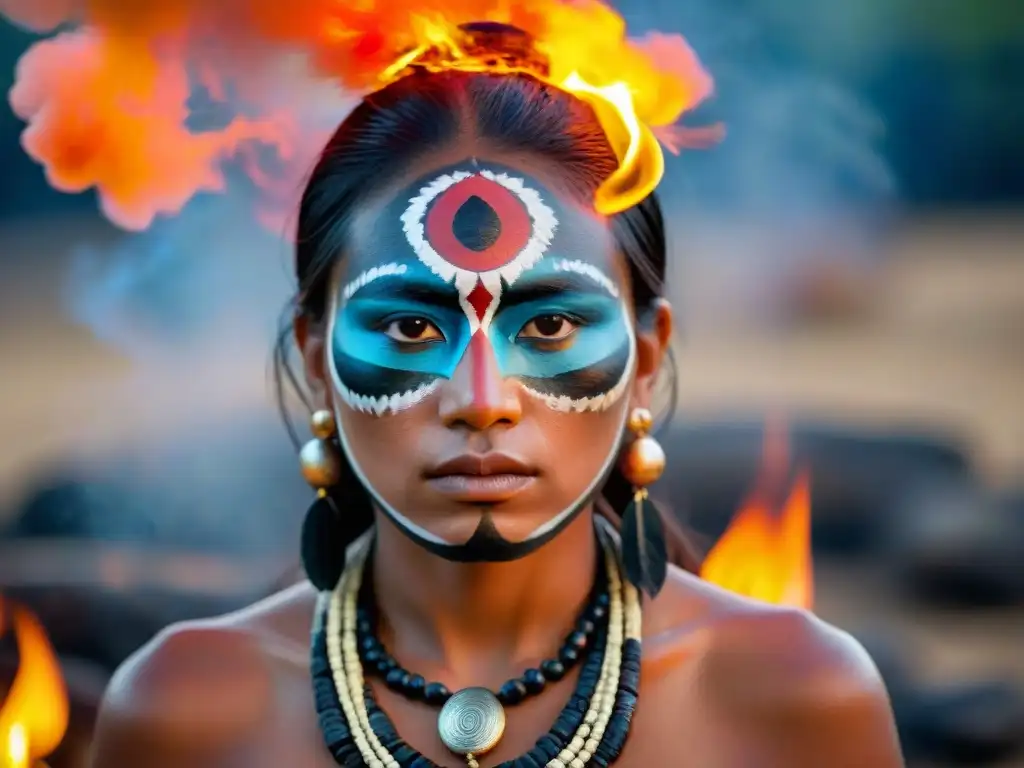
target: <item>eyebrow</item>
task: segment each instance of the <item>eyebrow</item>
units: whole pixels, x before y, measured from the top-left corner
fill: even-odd
[[[442,282],[439,278],[435,280],[412,278],[396,274],[388,274],[361,285],[346,298],[353,299],[402,299],[426,305],[450,309],[458,304],[458,292],[452,285]]]
[[[521,279],[502,292],[500,308],[505,309],[572,293],[618,297],[616,286],[601,271],[594,268],[595,275],[588,271],[560,271],[554,274],[549,273]],[[399,273],[388,273],[364,282],[352,291],[345,291],[345,299],[400,299],[435,307],[450,308],[458,304],[458,291],[453,285],[439,280],[411,278]]]
[[[501,309],[543,300],[568,293],[608,296],[617,296],[617,293],[609,291],[603,282],[595,280],[583,273],[566,272],[553,275],[548,274],[532,278],[526,278],[513,284],[501,297]]]

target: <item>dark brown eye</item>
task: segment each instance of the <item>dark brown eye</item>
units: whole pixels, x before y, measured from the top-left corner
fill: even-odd
[[[525,325],[519,335],[522,338],[552,341],[558,341],[566,339],[576,330],[577,326],[564,315],[543,315],[535,318]]]
[[[402,343],[423,343],[431,341],[443,340],[443,334],[434,324],[422,317],[404,317],[392,321],[387,325],[386,335]]]

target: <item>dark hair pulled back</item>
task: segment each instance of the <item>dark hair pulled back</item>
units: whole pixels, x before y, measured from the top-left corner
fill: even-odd
[[[346,254],[350,220],[359,203],[401,174],[409,164],[470,134],[481,144],[499,150],[524,152],[555,169],[567,188],[587,197],[618,167],[616,157],[595,114],[586,103],[532,76],[477,72],[416,70],[364,99],[341,124],[324,149],[307,182],[298,214],[295,265],[298,292],[283,318],[274,358],[279,403],[294,442],[299,440],[287,417],[286,390],[289,386],[302,398],[302,386],[288,362],[293,318],[302,317],[314,328],[324,324],[332,268]],[[639,204],[612,217],[613,235],[629,266],[634,310],[640,323],[646,322],[664,290],[667,252],[664,222],[658,198],[653,193]],[[374,522],[370,498],[346,460],[341,481],[330,493],[354,537]],[[632,496],[632,488],[616,468],[604,487],[599,512],[618,525],[618,513]],[[678,523],[665,515],[669,559],[687,570],[695,570],[699,560]],[[671,360],[667,373],[674,392],[675,370]]]

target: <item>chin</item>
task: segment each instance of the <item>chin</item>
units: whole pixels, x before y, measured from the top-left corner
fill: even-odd
[[[461,489],[455,494],[447,487],[440,493],[436,482],[428,481],[409,497],[409,511],[416,510],[415,516],[407,516],[393,507],[382,505],[381,509],[396,525],[399,530],[426,550],[446,560],[465,563],[508,562],[527,556],[554,538],[572,522],[586,505],[586,499],[578,499],[566,506],[553,505],[553,489],[545,488],[540,478],[532,477],[526,488],[521,488],[504,500],[496,502],[484,502],[475,497],[468,501],[459,500]]]

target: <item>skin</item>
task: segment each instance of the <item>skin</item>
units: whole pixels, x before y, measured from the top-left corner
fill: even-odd
[[[473,159],[442,168],[432,167],[410,184],[389,190],[358,212],[351,229],[351,252],[336,274],[335,302],[326,334],[305,339],[310,379],[337,413],[344,448],[389,520],[435,554],[457,561],[516,560],[550,539],[581,510],[618,452],[629,399],[625,395],[635,354],[627,274],[605,224],[579,205],[557,197],[530,174],[508,169],[507,177],[522,184],[528,194],[517,195],[482,174],[451,183],[475,170],[501,180],[507,169]],[[466,455],[504,455],[520,465],[516,487],[481,487],[458,475],[435,477],[449,460]],[[421,226],[429,253],[418,255],[405,230]],[[467,240],[485,240],[477,251],[461,246],[452,231]],[[500,247],[508,242],[526,256],[509,260]],[[425,216],[417,210],[417,201],[429,197],[434,207]],[[369,399],[390,402],[384,413],[367,405]],[[452,185],[438,195],[435,190],[439,181]],[[546,242],[530,237],[543,228]],[[542,223],[531,227],[531,214]]]
[[[903,765],[887,696],[875,668],[863,649],[849,636],[805,612],[746,601],[671,566],[663,591],[644,605],[642,685],[629,741],[616,766],[691,765],[703,768],[894,768]],[[355,458],[380,497],[436,537],[456,546],[469,542],[486,516],[505,542],[523,542],[544,522],[573,503],[619,441],[622,419],[630,407],[650,405],[654,381],[671,335],[671,310],[661,302],[651,322],[635,330],[635,358],[627,392],[611,409],[564,414],[526,391],[517,376],[504,376],[498,354],[481,366],[465,353],[431,396],[400,412],[378,417],[341,405],[331,373],[327,330],[300,323],[297,330],[311,385],[323,404],[337,410]],[[112,681],[99,717],[93,768],[189,766],[203,768],[335,765],[321,743],[308,672],[308,643],[316,593],[305,582],[231,615],[169,627],[125,664]],[[387,515],[378,512],[374,581],[383,641],[407,667],[454,689],[475,685],[498,686],[549,656],[570,629],[589,592],[595,549],[591,507],[586,503],[555,538],[521,558],[502,562],[460,562],[436,556]],[[537,475],[530,488],[500,504],[483,505],[424,490],[422,468],[454,452],[493,450],[495,446],[528,458],[535,467],[559,467]],[[504,739],[481,763],[490,766],[525,752],[550,726],[573,691],[575,674],[511,709]],[[464,765],[445,750],[435,734],[437,710],[402,699],[372,680],[377,699],[408,743],[442,766]],[[544,179],[527,157],[493,155],[492,160]],[[392,188],[394,195],[414,178],[458,158],[435,157]],[[628,273],[620,255],[610,253],[608,265],[619,285],[628,289]],[[369,202],[364,221],[372,220],[386,199]],[[406,494],[427,493],[424,504],[409,504]],[[592,218],[593,233],[604,225]]]

